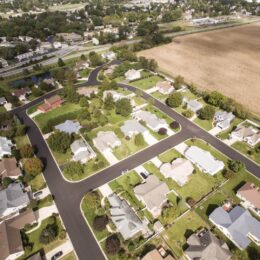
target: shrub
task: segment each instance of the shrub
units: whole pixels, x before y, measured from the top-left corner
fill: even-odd
[[[72,176],[76,175],[74,176],[80,176],[84,174],[84,166],[79,162],[71,162],[67,164],[64,168],[64,173],[67,175]]]
[[[125,117],[129,116],[131,114],[132,110],[132,108],[130,100],[126,98],[121,98],[123,99],[118,100],[115,105],[116,109],[116,113],[121,115]]]
[[[19,151],[22,158],[32,158],[34,155],[34,151],[32,146],[28,144],[27,144],[23,146],[22,146]]]
[[[194,114],[193,111],[189,110],[186,110],[182,112],[182,115],[188,118],[191,118],[193,115]]]
[[[44,244],[48,244],[56,239],[56,238],[58,234],[58,226],[55,222],[55,224],[48,224],[42,231],[39,237],[39,239],[40,243]]]
[[[228,165],[229,169],[236,173],[240,171],[245,168],[245,167],[244,163],[240,162],[241,161],[232,160],[228,160]]]
[[[66,230],[62,229],[64,230],[61,230],[59,234],[59,238],[60,240],[64,240],[66,237]]]
[[[29,158],[25,160],[24,165],[24,171],[28,174],[33,175],[31,176],[35,176],[41,173],[43,169],[43,165],[42,161],[38,158],[34,157],[35,158]]]
[[[107,238],[105,244],[106,252],[109,254],[113,255],[119,252],[121,248],[120,247],[120,241],[117,235],[115,234]]]
[[[5,177],[4,179],[3,177],[2,184],[4,188],[7,188],[12,182],[13,184],[13,180],[11,178],[7,177]]]
[[[189,205],[190,207],[194,207],[196,203],[196,202],[192,197],[188,197],[186,200],[186,201]]]
[[[96,216],[93,221],[93,226],[95,230],[100,231],[104,230],[105,229],[107,224],[108,224],[108,217],[105,215],[101,215],[103,216]]]
[[[170,125],[171,128],[174,129],[178,129],[180,126],[178,122],[177,121],[173,121]]]
[[[167,129],[165,128],[160,128],[158,132],[159,135],[166,135],[167,133]]]
[[[209,120],[213,119],[215,112],[215,108],[209,105],[207,105],[203,107],[199,112],[199,118],[203,120]]]
[[[234,177],[235,175],[233,171],[226,169],[225,168],[222,172],[223,177],[227,179],[230,179]]]
[[[172,94],[168,97],[168,98],[166,102],[168,106],[175,108],[180,106],[182,103],[182,97],[181,93],[177,92]]]

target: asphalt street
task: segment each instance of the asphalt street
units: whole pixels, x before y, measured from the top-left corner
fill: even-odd
[[[59,211],[66,228],[71,239],[76,252],[80,260],[105,259],[95,239],[87,225],[80,211],[80,203],[84,195],[89,191],[96,188],[121,175],[122,171],[130,170],[163,152],[184,141],[189,138],[196,137],[203,139],[230,158],[244,162],[248,170],[257,177],[260,178],[260,167],[225,144],[197,126],[184,117],[177,113],[167,106],[153,98],[154,105],[179,123],[182,127],[180,132],[118,163],[80,182],[74,183],[67,182],[62,176],[59,169],[46,144],[39,130],[33,121],[26,115],[26,109],[44,100],[44,98],[49,97],[61,90],[57,90],[29,103],[12,111],[25,123],[28,128],[28,135],[33,146],[37,148],[37,154],[45,163],[44,175],[51,192],[54,196]],[[91,86],[99,84],[97,77],[100,67],[93,71],[90,75],[88,82],[77,85],[80,86]],[[123,84],[117,84],[121,87],[126,88],[132,91],[136,90],[134,87]],[[143,93],[144,99],[151,98],[148,94]]]

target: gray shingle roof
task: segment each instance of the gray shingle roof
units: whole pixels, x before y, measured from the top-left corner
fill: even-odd
[[[75,133],[79,133],[79,131],[81,127],[80,123],[79,122],[75,122],[71,120],[67,120],[63,123],[55,126],[55,129],[60,130],[58,131],[64,132],[70,134]]]
[[[220,226],[224,227],[229,232],[236,244],[238,244],[241,248],[245,248],[249,245],[251,241],[248,237],[248,234],[251,234],[260,239],[260,222],[255,219],[247,210],[239,206],[235,206],[231,211],[227,212],[221,207],[219,207],[212,212],[209,217],[213,222]]]
[[[124,124],[124,125],[120,127],[121,131],[123,132],[125,136],[132,136],[134,134],[143,133],[149,130],[147,130],[147,129],[136,120],[132,119],[134,120],[127,120]]]

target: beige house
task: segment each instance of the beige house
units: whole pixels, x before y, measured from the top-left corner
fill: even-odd
[[[156,88],[158,89],[158,92],[164,95],[167,95],[171,93],[174,89],[174,87],[173,87],[171,82],[169,81],[161,81],[156,84]]]
[[[163,205],[167,200],[167,194],[169,191],[168,187],[166,183],[162,182],[154,175],[149,175],[145,182],[139,185],[134,188],[134,192],[137,198],[141,201],[146,205],[148,211],[152,214],[154,218],[156,218],[161,214]]]

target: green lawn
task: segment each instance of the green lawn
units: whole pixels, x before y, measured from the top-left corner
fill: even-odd
[[[195,123],[205,130],[209,131],[210,130],[213,128],[212,120],[203,120],[197,117],[193,122]]]
[[[33,192],[40,190],[46,187],[46,183],[44,179],[42,174],[40,174],[36,175],[32,180],[30,180],[28,184],[31,186]]]
[[[160,76],[154,75],[155,76],[150,76],[150,77],[139,80],[138,81],[130,82],[130,85],[132,85],[141,89],[146,90],[150,88],[155,86],[157,82],[162,81],[162,78]]]
[[[80,76],[84,78],[89,76],[89,75],[91,71],[91,69],[85,69],[79,72]]]
[[[60,258],[60,260],[77,260],[76,253],[75,255],[74,251],[73,251],[69,253]]]
[[[40,243],[39,238],[42,231],[50,222],[50,218],[44,219],[41,223],[40,227],[34,231],[27,234],[29,241],[29,243],[32,243],[33,247],[32,246],[32,251],[28,252],[25,252],[25,255],[22,256],[25,257],[31,254],[40,250],[40,249],[44,249],[45,254],[46,253],[52,250],[66,241],[65,239],[63,240],[59,240],[61,239],[57,238],[52,242],[46,245]],[[63,228],[61,222],[61,221],[58,217],[57,219],[57,223],[59,228],[59,233]]]
[[[247,143],[238,141],[231,145],[231,146],[240,152],[245,155],[259,164],[260,164],[260,153],[255,151],[254,148],[254,147],[249,146]]]
[[[188,98],[190,100],[199,99],[197,98],[199,97],[194,94],[190,92],[192,91],[188,90],[184,92],[181,92],[182,96]]]
[[[34,119],[38,125],[41,129],[48,123],[48,121],[56,118],[62,115],[64,116],[69,113],[78,111],[82,109],[79,104],[65,103],[65,104],[49,112],[40,114],[35,117]]]
[[[162,236],[170,247],[178,257],[179,259],[183,253],[183,247],[185,244],[188,237],[199,229],[207,226],[205,222],[194,212],[190,211],[180,219],[176,222],[168,229],[162,233]]]
[[[97,239],[100,240],[104,238],[109,235],[109,233],[107,229],[106,229],[102,231],[96,231],[93,227],[93,222],[95,217],[97,216],[104,215],[105,213],[105,209],[101,207],[101,201],[102,197],[100,193],[98,192],[96,192],[94,196],[92,193],[87,193],[84,198],[81,204],[81,208],[87,220],[93,231],[94,232]]]
[[[69,149],[64,153],[62,153],[55,151],[52,150],[52,152],[58,164],[61,166],[67,163],[69,163],[72,157],[72,153],[70,149]]]
[[[178,151],[173,148],[174,149],[171,149],[167,151],[162,154],[161,154],[157,157],[163,162],[171,162],[173,159],[181,157],[181,155]]]
[[[30,142],[27,135],[25,135],[21,136],[15,137],[15,141],[17,149],[18,149],[27,144],[30,144]]]
[[[165,101],[167,99],[167,95],[161,94],[161,93],[157,91],[150,94],[153,96],[153,97],[162,101]]]

